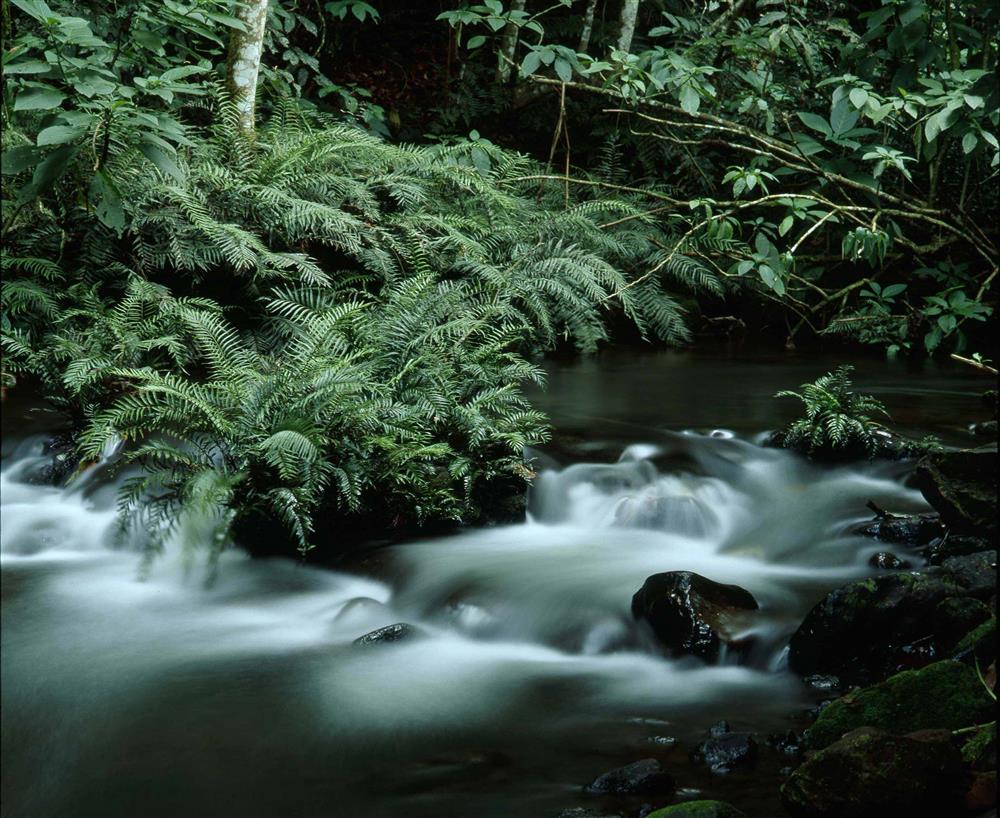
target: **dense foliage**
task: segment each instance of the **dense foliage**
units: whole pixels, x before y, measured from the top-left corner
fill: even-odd
[[[997,257],[995,234],[998,96],[994,73],[996,9],[982,2],[884,3],[851,17],[838,4],[739,3],[724,12],[658,0],[639,3],[635,26],[617,24],[617,4],[592,2],[452,4],[443,12],[343,0],[331,3],[109,0],[80,7],[61,0],[3,0],[3,389],[34,378],[48,398],[74,418],[85,463],[123,449],[118,461],[138,469],[123,499],[124,518],[153,531],[152,545],[198,518],[221,545],[234,519],[277,518],[302,552],[316,542],[316,519],[376,518],[384,528],[480,519],[491,485],[517,492],[530,476],[521,451],[546,435],[544,419],[523,399],[522,384],[541,379],[537,356],[556,348],[592,353],[615,334],[675,345],[687,342],[700,310],[784,325],[789,342],[803,329],[842,333],[897,349],[962,351],[970,328],[992,316]],[[392,139],[406,128],[386,89],[359,87],[346,59],[352,38],[421,12],[445,43],[440,100],[422,112],[421,145]],[[800,436],[873,439],[872,406],[843,406],[845,373],[815,386],[833,402],[811,411]],[[233,46],[250,36],[244,11],[252,5],[267,15],[262,41],[248,46],[261,60],[257,127],[232,92]],[[510,116],[525,126],[519,138],[486,129]]]

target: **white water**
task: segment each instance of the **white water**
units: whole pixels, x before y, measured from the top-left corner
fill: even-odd
[[[289,560],[252,560],[236,549],[223,555],[215,583],[205,588],[203,567],[181,548],[168,549],[140,582],[136,552],[113,548],[114,489],[90,474],[66,489],[28,483],[43,463],[39,441],[27,442],[3,464],[0,482],[2,519],[4,740],[17,815],[334,815],[328,804],[365,803],[365,815],[393,814],[393,804],[362,796],[358,776],[392,757],[403,767],[394,774],[420,792],[425,769],[414,763],[435,747],[497,745],[526,758],[566,736],[599,730],[615,742],[657,739],[656,732],[689,733],[713,716],[749,713],[761,724],[779,721],[805,700],[800,683],[781,670],[783,645],[805,611],[826,590],[863,573],[875,544],[846,532],[867,516],[866,500],[899,511],[923,509],[920,496],[877,468],[818,471],[784,452],[760,448],[730,435],[666,435],[657,446],[632,446],[612,465],[579,464],[539,475],[527,523],[394,547],[382,580],[300,566]],[[707,666],[664,657],[628,614],[631,596],[651,574],[679,568],[750,589],[762,607],[751,628],[758,641],[750,666]],[[399,620],[419,626],[423,638],[368,649],[350,645],[355,637]],[[259,741],[266,757],[286,760],[266,785],[248,772],[257,757],[241,759]],[[132,788],[166,789],[179,775],[194,795],[175,809],[166,795],[149,802]],[[273,799],[318,776],[323,797],[277,808]],[[207,779],[240,782],[232,807],[215,813]],[[462,801],[444,799],[422,815],[463,815]],[[577,789],[566,770],[556,787]]]

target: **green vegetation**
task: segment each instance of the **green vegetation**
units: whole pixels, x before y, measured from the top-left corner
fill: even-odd
[[[889,437],[883,425],[873,420],[872,415],[888,416],[884,406],[871,396],[858,394],[851,390],[850,374],[852,367],[844,365],[818,378],[815,382],[803,384],[801,393],[788,390],[778,392],[775,397],[795,397],[804,404],[805,416],[792,422],[783,433],[783,443],[790,448],[816,453],[821,450],[844,450],[860,448],[873,455],[888,447]]]
[[[701,314],[740,315],[786,335],[842,333],[900,350],[961,351],[993,310],[996,186],[998,103],[993,42],[997,13],[989,3],[884,4],[849,20],[839,5],[738,5],[721,14],[659,0],[623,3],[620,16],[594,15],[594,2],[455,4],[423,22],[447,43],[446,56],[428,70],[440,83],[434,104],[398,109],[399,88],[364,88],[350,72],[352,43],[417,12],[348,0],[313,6],[279,2],[101,0],[82,12],[64,0],[3,0],[2,387],[33,382],[77,423],[80,456],[90,462],[124,445],[120,460],[139,469],[121,502],[125,519],[153,531],[152,546],[197,517],[220,546],[235,519],[275,518],[302,553],[315,544],[316,520],[372,519],[384,529],[480,519],[490,485],[519,491],[530,477],[521,451],[546,435],[545,419],[527,405],[520,388],[541,378],[538,358],[551,350],[589,353],[616,339],[683,345]],[[808,417],[792,426],[789,439],[810,447],[881,446],[878,402],[850,393],[845,369],[803,388]],[[513,118],[518,127],[485,134],[488,123]],[[413,49],[408,29],[391,46]]]

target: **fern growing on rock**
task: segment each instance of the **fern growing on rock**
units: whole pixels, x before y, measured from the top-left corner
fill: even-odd
[[[890,417],[883,404],[871,396],[853,392],[850,376],[853,366],[842,365],[811,383],[801,384],[801,392],[782,390],[775,397],[795,397],[803,403],[805,414],[788,425],[780,435],[784,446],[813,455],[824,453],[850,455],[863,452],[872,457],[889,448],[892,439],[882,424],[874,420],[875,416]]]

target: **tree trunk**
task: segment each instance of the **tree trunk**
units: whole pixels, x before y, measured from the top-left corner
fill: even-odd
[[[501,42],[501,47],[496,75],[497,82],[504,85],[510,80],[514,65],[519,34],[519,27],[510,22],[504,30]],[[513,0],[510,7],[511,12],[524,11],[526,4],[526,0]]]
[[[255,128],[255,112],[256,90],[263,49],[263,42],[267,20],[268,0],[245,0],[235,9],[235,16],[246,26],[246,31],[234,30],[230,39],[227,64],[226,85],[238,114],[238,129],[245,134],[252,134]]]
[[[617,46],[618,50],[626,52],[630,51],[635,28],[640,0],[623,0],[620,22],[620,31]]]
[[[582,29],[579,44],[577,49],[578,53],[587,53],[593,29],[593,23],[597,4],[597,0],[588,0],[587,6],[585,10]]]

